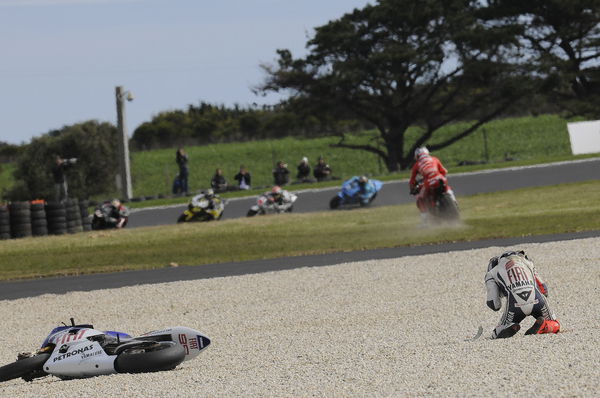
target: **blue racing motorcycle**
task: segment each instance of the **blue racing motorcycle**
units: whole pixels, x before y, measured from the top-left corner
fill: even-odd
[[[340,192],[330,200],[330,208],[335,209],[345,205],[356,205],[365,206],[371,203],[376,198],[377,194],[381,189],[383,185],[383,182],[373,179],[369,179],[365,176],[355,176],[341,184],[342,188]]]

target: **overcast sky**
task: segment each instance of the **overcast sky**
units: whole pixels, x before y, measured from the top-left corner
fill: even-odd
[[[275,62],[277,48],[288,48],[297,56],[305,54],[307,35],[312,36],[313,28],[374,1],[359,0],[0,0],[0,141],[14,143],[29,142],[31,138],[64,126],[92,119],[116,123],[115,86],[121,85],[135,95],[135,101],[126,104],[127,126],[130,136],[136,127],[161,111],[186,108],[201,101],[230,105],[237,103],[244,105],[276,102],[277,97],[258,98],[250,90],[265,77],[258,65]]]

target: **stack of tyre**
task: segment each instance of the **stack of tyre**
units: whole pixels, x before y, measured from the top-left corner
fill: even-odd
[[[47,221],[47,228],[49,234],[58,235],[67,234],[67,226],[66,211],[65,204],[61,202],[46,202],[45,209]]]
[[[90,203],[86,200],[81,202],[76,199],[69,199],[65,202],[46,202],[39,200],[28,202],[13,202],[7,205],[0,205],[0,239],[20,238],[31,236],[60,235],[68,233],[76,233],[91,230],[91,220],[88,209]]]
[[[9,206],[10,229],[12,238],[18,238],[27,237],[32,235],[31,213],[30,202],[12,202]]]
[[[74,233],[83,232],[82,220],[80,207],[77,199],[67,199],[65,205],[66,209],[67,231],[69,233]]]
[[[11,238],[10,229],[10,222],[9,211],[8,207],[4,205],[0,205],[0,240],[9,239]]]
[[[31,227],[33,236],[43,236],[48,235],[47,221],[46,218],[45,205],[43,200],[32,201],[30,208],[31,218]]]
[[[82,226],[84,231],[90,231],[92,230],[92,226],[91,219],[89,212],[89,207],[90,205],[88,200],[83,200],[79,202],[79,207],[81,216]]]

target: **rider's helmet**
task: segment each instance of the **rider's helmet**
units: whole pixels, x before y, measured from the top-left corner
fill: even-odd
[[[525,258],[526,259],[531,261],[528,256],[527,256],[523,250],[518,250],[520,251],[507,251],[503,253],[499,256],[495,256],[491,258],[490,259],[488,265],[487,271],[489,271],[499,264],[500,259],[505,258],[511,256],[520,256]]]
[[[364,175],[363,175],[359,177],[358,182],[360,186],[364,186],[368,181],[368,177]]]
[[[121,203],[119,199],[115,198],[111,200],[111,205],[116,208],[118,209],[120,207]]]
[[[487,269],[488,272],[498,265],[499,258],[497,256],[493,256],[495,257],[490,258]]]
[[[512,256],[516,255],[519,256],[529,259],[528,257],[523,250],[518,250],[520,251],[507,251],[503,253],[500,257],[500,258]]]
[[[214,196],[214,190],[212,189],[208,189],[205,194],[204,196],[208,199],[212,199]]]
[[[414,155],[415,160],[417,160],[421,157],[424,156],[429,155],[429,150],[425,147],[420,147],[415,150]]]
[[[271,189],[271,193],[269,199],[272,201],[279,201],[282,195],[282,188],[279,186],[275,186]]]

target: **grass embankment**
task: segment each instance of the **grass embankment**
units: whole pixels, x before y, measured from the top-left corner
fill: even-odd
[[[287,161],[293,178],[296,174],[296,167],[302,157],[307,156],[312,167],[320,155],[324,156],[332,167],[334,175],[343,178],[363,174],[378,176],[388,176],[385,166],[375,154],[364,151],[330,147],[339,141],[335,136],[311,139],[289,138],[241,143],[219,144],[186,148],[190,158],[190,172],[189,183],[192,191],[208,187],[216,168],[221,167],[229,183],[235,183],[233,176],[238,172],[240,164],[246,165],[251,172],[254,186],[268,186],[274,181],[271,172],[277,160]],[[529,164],[572,158],[567,127],[567,120],[555,115],[503,119],[490,122],[468,137],[435,153],[454,172],[491,167],[522,162]],[[148,196],[170,192],[173,179],[177,171],[175,160],[175,148],[132,153],[132,170],[135,196]],[[348,136],[347,143],[377,145],[380,136],[374,130]],[[466,123],[457,123],[441,129],[428,144],[434,144],[444,141],[465,127]],[[419,128],[411,128],[407,133],[406,146],[411,145],[418,135]],[[462,162],[487,162],[487,166],[469,166],[464,169],[456,166]],[[398,178],[397,174],[391,178]]]
[[[164,267],[172,263],[191,265],[368,249],[432,243],[579,231],[600,229],[600,182],[594,181],[556,186],[526,189],[459,198],[462,210],[463,225],[456,227],[418,229],[419,218],[414,205],[403,205],[319,213],[259,217],[200,224],[173,225],[117,231],[83,233],[70,236],[31,238],[0,242],[0,280],[58,275],[91,273]]]

